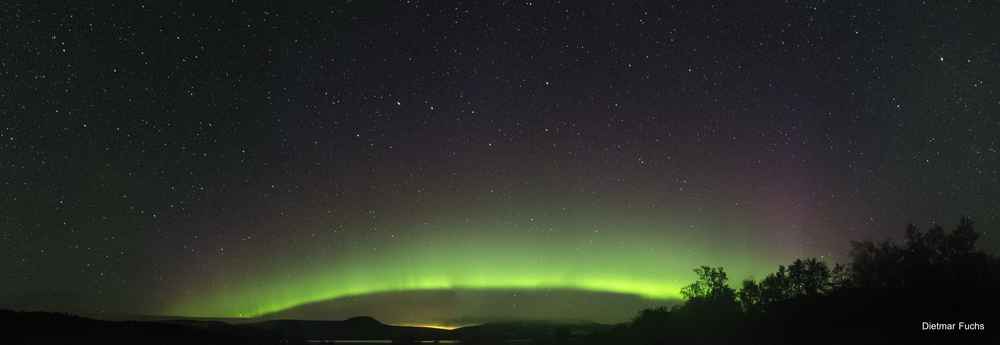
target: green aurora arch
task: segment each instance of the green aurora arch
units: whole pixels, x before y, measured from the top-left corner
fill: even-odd
[[[312,260],[328,264],[303,264],[299,261],[283,263],[266,274],[254,273],[242,280],[228,280],[209,289],[191,289],[198,292],[176,299],[164,312],[168,315],[192,317],[257,317],[305,304],[337,298],[375,293],[417,290],[463,289],[565,289],[632,294],[648,299],[667,300],[680,298],[680,289],[694,280],[693,268],[702,265],[725,266],[733,283],[748,276],[760,276],[772,270],[780,260],[762,257],[745,243],[735,242],[724,243],[695,235],[681,235],[652,231],[653,225],[633,226],[633,231],[574,233],[551,231],[513,233],[500,231],[502,224],[470,233],[439,232],[434,235],[400,241],[371,250],[355,250],[339,253],[336,257]]]

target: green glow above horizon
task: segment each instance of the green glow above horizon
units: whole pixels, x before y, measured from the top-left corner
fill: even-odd
[[[194,317],[256,317],[305,304],[336,298],[384,292],[442,289],[573,289],[630,294],[656,300],[679,299],[680,289],[695,279],[692,269],[700,265],[724,265],[735,283],[744,277],[769,272],[774,263],[749,254],[737,246],[719,249],[717,243],[695,236],[669,235],[646,228],[630,232],[503,232],[500,225],[472,232],[459,233],[420,231],[421,236],[370,249],[359,246],[354,250],[312,260],[313,264],[303,264],[293,259],[279,258],[281,269],[274,269],[240,281],[226,281],[226,288],[194,289],[197,293],[174,301],[165,312],[170,315]]]

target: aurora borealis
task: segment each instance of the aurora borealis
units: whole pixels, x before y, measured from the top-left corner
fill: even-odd
[[[979,245],[995,253],[1000,244],[991,230],[1000,225],[1000,99],[996,93],[1000,55],[990,15],[996,4],[856,4],[821,2],[750,4],[707,3],[499,2],[471,3],[341,1],[271,5],[242,3],[146,3],[16,4],[0,13],[4,53],[0,55],[0,298],[0,307],[82,313],[211,317],[343,318],[363,314],[401,324],[452,326],[498,319],[557,318],[619,322],[641,307],[674,303],[701,265],[724,266],[732,281],[761,276],[797,258],[816,257],[831,263],[842,262],[852,240],[895,238],[909,221],[922,226],[972,216],[984,234]]]
[[[723,250],[697,244],[700,240],[694,236],[671,239],[666,236],[649,235],[655,230],[634,225],[629,227],[643,235],[622,235],[625,231],[619,230],[603,235],[570,235],[547,232],[511,234],[501,224],[479,229],[475,234],[454,234],[432,238],[410,239],[387,245],[377,251],[366,251],[321,259],[332,264],[305,267],[301,270],[282,268],[271,274],[253,275],[245,282],[235,281],[235,288],[223,288],[218,295],[195,295],[192,303],[177,305],[172,314],[198,316],[256,316],[327,299],[371,293],[442,289],[543,289],[566,288],[637,295],[649,299],[677,299],[685,280],[689,268],[703,262],[723,263],[742,276],[765,271],[772,265],[762,264],[761,255],[732,248],[732,256],[744,259],[728,261],[711,255],[699,254],[707,250]],[[422,234],[433,232],[426,229],[409,229]],[[454,225],[457,230],[464,226]]]

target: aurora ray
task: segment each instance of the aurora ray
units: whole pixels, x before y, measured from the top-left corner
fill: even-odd
[[[632,224],[633,234],[623,231],[586,236],[554,232],[524,233],[518,235],[502,232],[500,227],[482,228],[473,234],[442,234],[403,241],[371,251],[358,251],[339,256],[328,265],[291,268],[289,263],[280,265],[281,269],[268,274],[252,273],[252,279],[215,283],[232,287],[190,296],[164,311],[169,315],[225,317],[254,317],[313,302],[342,297],[384,292],[447,289],[576,289],[588,291],[630,294],[649,299],[669,300],[680,298],[679,290],[693,278],[690,268],[709,262],[727,266],[735,277],[746,277],[766,272],[776,260],[730,248],[726,257],[706,256],[695,237],[671,242],[668,236],[650,235],[651,231]],[[416,233],[427,234],[429,229]]]

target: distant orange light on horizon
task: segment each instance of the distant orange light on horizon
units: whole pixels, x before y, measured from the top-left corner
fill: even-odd
[[[448,325],[429,323],[402,323],[398,324],[394,324],[395,326],[414,327],[430,328],[448,330],[452,330],[457,329],[463,327],[470,326],[473,324],[465,325]]]

